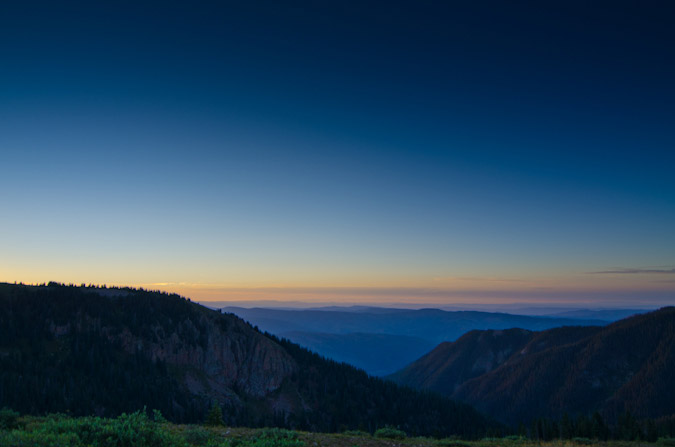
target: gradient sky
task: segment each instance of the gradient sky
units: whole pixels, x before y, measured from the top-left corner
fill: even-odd
[[[0,2],[0,281],[126,284],[173,291],[201,300],[269,299],[342,302],[499,303],[517,302],[647,306],[675,304],[675,27],[673,2],[378,2],[41,2]]]

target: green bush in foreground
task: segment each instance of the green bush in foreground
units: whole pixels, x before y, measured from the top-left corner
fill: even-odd
[[[51,415],[37,422],[22,430],[0,431],[0,444],[4,447],[50,447],[54,446],[75,447],[183,447],[187,445],[181,437],[167,430],[163,429],[162,425],[149,419],[145,412],[140,411],[130,414],[123,414],[115,419],[106,419],[95,417],[72,418],[61,415]]]
[[[18,421],[19,413],[9,408],[5,407],[0,410],[0,429],[10,430],[19,427]]]
[[[151,419],[144,410],[110,419],[95,417],[87,417],[73,418],[59,413],[39,418],[30,418],[20,428],[17,412],[3,408],[0,412],[0,447],[306,447],[295,431],[276,428],[270,428],[257,431],[251,438],[234,438],[224,437],[220,431],[200,426],[189,426],[184,429],[167,423],[160,413],[155,411]]]
[[[199,426],[194,426],[187,429],[183,434],[184,439],[192,446],[202,446],[207,445],[211,440],[213,444],[212,434],[207,430]]]
[[[298,439],[298,436],[296,432],[291,430],[276,428],[266,428],[261,430],[254,439],[250,441],[249,447],[304,447],[304,442]]]
[[[675,447],[675,438],[660,438],[657,440],[657,444],[661,447]]]
[[[64,433],[60,434],[39,432],[28,432],[20,430],[14,430],[8,432],[0,431],[0,444],[4,447],[79,447],[83,445],[74,433]]]
[[[408,436],[406,434],[404,431],[391,427],[385,427],[379,429],[375,431],[374,435],[376,438],[397,439],[399,440],[404,439]]]
[[[282,440],[298,440],[298,435],[295,431],[279,428],[263,428],[258,433],[257,438],[261,438]]]

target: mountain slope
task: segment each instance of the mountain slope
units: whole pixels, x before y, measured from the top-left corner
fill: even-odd
[[[655,418],[675,414],[675,380],[671,374],[675,369],[675,308],[665,308],[661,310],[619,321],[603,328],[566,327],[541,332],[509,331],[482,331],[468,334],[454,343],[440,345],[428,354],[391,377],[399,383],[440,392],[469,403],[501,420],[512,424],[544,416],[558,418],[565,412],[572,414],[600,411],[613,421],[627,409],[639,417]],[[476,368],[484,358],[493,359],[487,368]],[[472,366],[467,374],[467,364]]]
[[[292,343],[259,332],[237,317],[210,310],[178,296],[139,290],[64,286],[51,283],[45,287],[0,284],[0,406],[10,406],[24,413],[71,412],[76,415],[90,414],[113,415],[144,407],[157,408],[173,421],[201,421],[212,402],[219,402],[225,408],[225,419],[230,425],[283,426],[312,430],[333,431],[344,428],[373,430],[387,424],[398,425],[412,434],[444,434],[459,433],[476,437],[495,425],[469,407],[434,395],[396,386],[390,382],[372,378],[350,366],[326,360]]]
[[[397,382],[413,385],[419,388],[430,389],[445,394],[451,394],[462,384],[468,380],[490,371],[500,365],[517,350],[521,349],[533,333],[523,329],[509,329],[505,330],[470,331],[455,342],[444,342],[412,364],[388,377]]]
[[[0,289],[0,400],[25,412],[35,413],[70,410],[78,414],[112,414],[152,404],[176,420],[193,420],[201,417],[204,404],[211,399],[238,405],[239,399],[233,388],[251,396],[263,396],[279,387],[285,378],[298,369],[297,364],[285,350],[238,319],[217,314],[179,297],[124,289],[75,288],[56,285],[41,287],[2,285]],[[125,399],[117,398],[121,389]]]

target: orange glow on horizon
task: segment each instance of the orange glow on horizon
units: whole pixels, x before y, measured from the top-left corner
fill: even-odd
[[[543,275],[517,276],[513,275],[459,276],[446,275],[388,278],[379,277],[345,278],[341,280],[327,280],[285,281],[273,280],[257,282],[250,280],[224,282],[172,281],[139,282],[131,280],[120,280],[110,281],[100,277],[94,281],[50,275],[39,279],[18,277],[15,281],[27,284],[36,284],[54,281],[79,285],[83,283],[123,287],[127,286],[175,293],[200,302],[229,301],[243,302],[252,301],[293,302],[343,304],[366,304],[385,305],[393,303],[443,305],[532,303],[545,305],[568,304],[590,305],[594,303],[616,305],[672,305],[675,300],[675,283],[662,274],[651,273],[637,274],[614,274],[584,272],[555,275]],[[14,278],[4,277],[5,282],[15,282]]]

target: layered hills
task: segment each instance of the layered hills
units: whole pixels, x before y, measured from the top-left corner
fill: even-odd
[[[561,418],[563,414],[588,414],[597,411],[613,422],[626,411],[643,418],[669,417],[675,413],[675,308],[670,307],[616,322],[605,327],[564,327],[541,331],[531,331],[520,329],[471,331],[452,343],[443,343],[410,365],[389,377],[396,382],[421,389],[432,390],[468,403],[506,423],[515,424],[541,417]]]
[[[24,413],[68,412],[73,414],[110,416],[146,407],[158,409],[171,420],[179,422],[202,421],[209,406],[217,402],[224,410],[225,422],[231,425],[278,426],[323,431],[346,429],[372,430],[387,425],[399,426],[411,434],[461,434],[465,436],[479,436],[497,426],[468,406],[430,393],[417,391],[374,378],[351,366],[327,360],[290,342],[261,332],[234,315],[211,310],[176,295],[125,288],[74,287],[52,283],[42,286],[0,284],[0,407],[7,406]]]
[[[569,325],[606,325],[607,321],[592,319],[577,319],[557,317],[528,316],[476,311],[447,311],[436,309],[409,309],[354,307],[342,308],[338,307],[300,310],[259,308],[225,307],[223,311],[233,313],[263,330],[291,340],[326,357],[357,366],[372,375],[383,376],[396,372],[429,351],[440,342],[455,340],[472,329],[505,329],[517,327],[532,330],[540,330]]]

